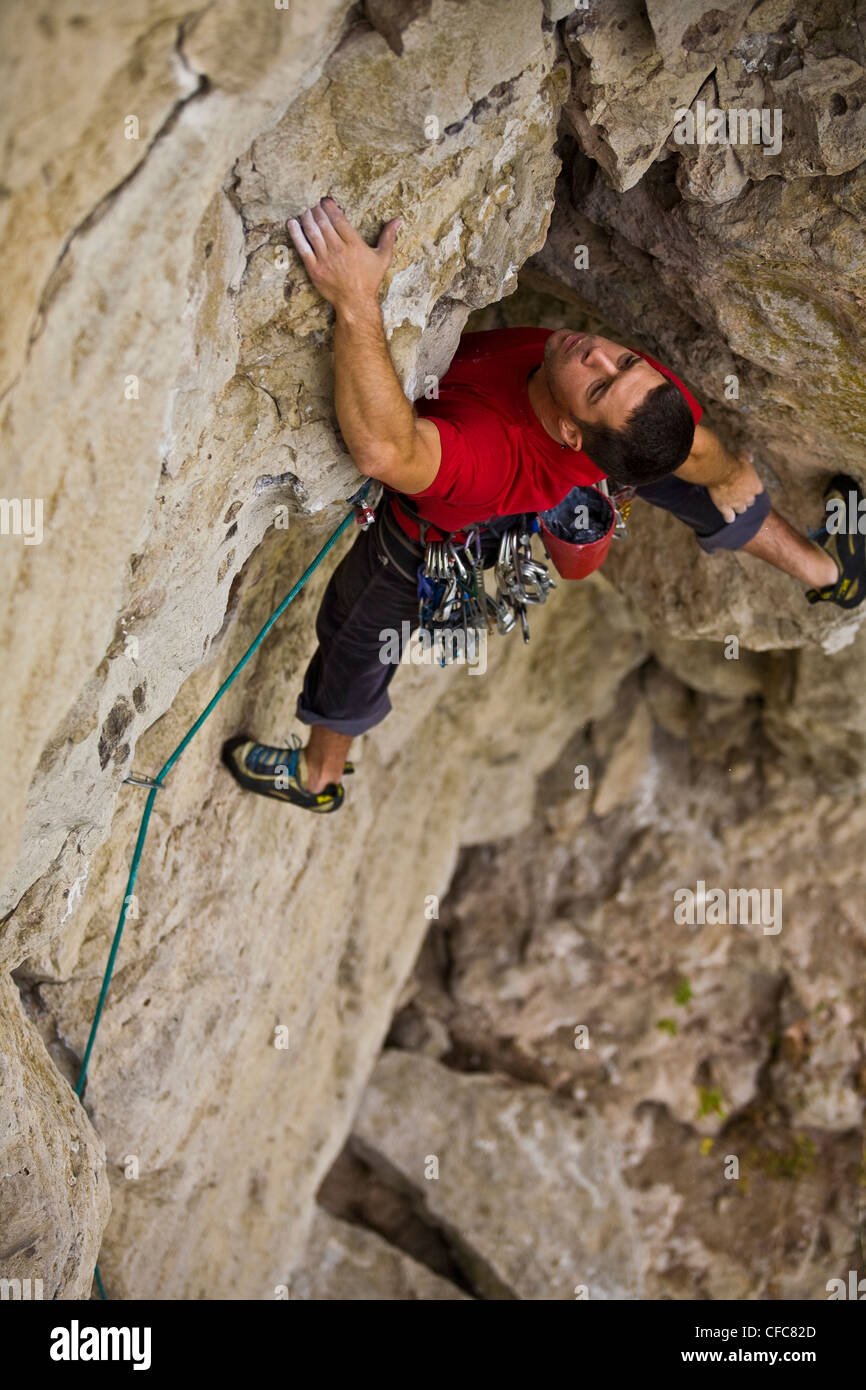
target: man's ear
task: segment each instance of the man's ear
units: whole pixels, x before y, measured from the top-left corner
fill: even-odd
[[[568,416],[560,416],[558,424],[561,441],[564,447],[578,452],[582,446],[582,434],[579,426]]]

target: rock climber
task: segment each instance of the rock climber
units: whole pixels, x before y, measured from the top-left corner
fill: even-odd
[[[361,531],[330,579],[317,618],[318,645],[305,674],[296,716],[311,729],[306,747],[294,736],[290,747],[269,746],[243,733],[224,744],[223,760],[244,788],[325,814],[342,805],[351,741],[383,720],[391,708],[387,689],[397,666],[381,661],[381,631],[407,631],[418,623],[417,575],[425,537],[462,535],[469,525],[553,508],[577,485],[591,485],[606,477],[691,526],[703,551],[744,550],[809,586],[807,598],[855,608],[866,595],[866,543],[858,530],[824,529],[812,540],[800,535],[772,509],[749,453],[731,454],[701,421],[702,408],[672,372],[645,354],[587,332],[523,328],[466,334],[434,398],[408,401],[390,359],[378,296],[392,257],[399,219],[387,222],[375,246],[369,246],[331,196],[287,222],[288,232],[315,289],[334,306],[335,408],[343,438],[360,472],[384,485],[374,527]],[[828,502],[848,495],[852,515],[859,514],[862,495],[855,480],[839,474],[827,489]]]

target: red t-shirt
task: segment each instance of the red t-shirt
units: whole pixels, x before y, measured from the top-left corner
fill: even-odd
[[[456,532],[496,516],[544,510],[558,504],[575,485],[597,483],[604,475],[585,452],[563,449],[543,428],[529,401],[527,377],[543,360],[545,343],[552,329],[516,328],[465,334],[446,375],[440,380],[438,399],[421,398],[414,403],[418,414],[434,420],[441,437],[442,459],[438,474],[428,488],[411,496],[422,517],[444,532]],[[698,424],[702,408],[673,373],[641,352],[644,359],[680,388]],[[397,519],[408,534],[417,537],[418,527],[396,508]]]

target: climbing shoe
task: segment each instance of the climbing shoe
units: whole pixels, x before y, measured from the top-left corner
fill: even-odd
[[[334,812],[344,803],[344,789],[342,784],[330,784],[320,793],[309,792],[300,779],[303,749],[297,736],[293,736],[291,746],[280,748],[259,744],[246,735],[242,734],[227,741],[223,746],[222,757],[225,764],[235,778],[245,789],[289,803],[319,814]],[[352,764],[346,764],[346,771],[354,771]]]
[[[838,565],[839,577],[835,585],[807,590],[806,597],[810,603],[830,602],[846,609],[856,608],[866,597],[866,535],[860,533],[861,504],[864,500],[860,486],[850,475],[838,474],[831,481],[825,493],[825,524],[816,532],[810,532],[811,537]],[[862,507],[863,523],[866,527],[866,507]]]

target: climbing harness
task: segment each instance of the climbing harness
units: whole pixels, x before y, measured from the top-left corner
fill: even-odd
[[[556,583],[545,564],[533,558],[531,547],[532,534],[540,533],[546,556],[564,579],[578,579],[589,575],[602,564],[613,538],[623,539],[629,533],[627,524],[634,488],[620,487],[611,492],[606,479],[594,486],[576,485],[557,506],[542,512],[490,520],[471,527],[458,546],[456,533],[443,533],[420,516],[414,503],[400,494],[390,494],[397,506],[417,522],[425,556],[418,568],[419,627],[444,667],[454,656],[455,648],[480,641],[480,634],[494,630],[505,636],[519,625],[525,642],[529,641],[528,607],[545,602]],[[495,595],[485,591],[481,536],[500,540],[494,567]],[[426,540],[429,529],[439,532],[440,539]]]
[[[335,529],[299,579],[272,614],[209,702],[165,762],[154,778],[133,772],[123,780],[132,785],[149,789],[142,815],[124,895],[75,1091],[78,1097],[82,1097],[92,1052],[103,1011],[131,901],[156,795],[164,787],[164,780],[204,723],[282,615],[354,519],[365,529],[376,518],[367,500],[374,481],[367,479],[350,499],[351,509]],[[95,1279],[101,1298],[107,1299],[97,1264]]]
[[[419,625],[443,666],[454,660],[459,650],[477,650],[482,634],[491,632],[491,621],[502,635],[513,630],[519,620],[525,642],[530,641],[526,605],[543,603],[555,584],[545,565],[532,557],[531,548],[532,523],[523,519],[503,531],[494,570],[496,585],[495,597],[486,592],[480,526],[471,527],[459,547],[452,536],[426,543],[424,559],[418,569]]]

